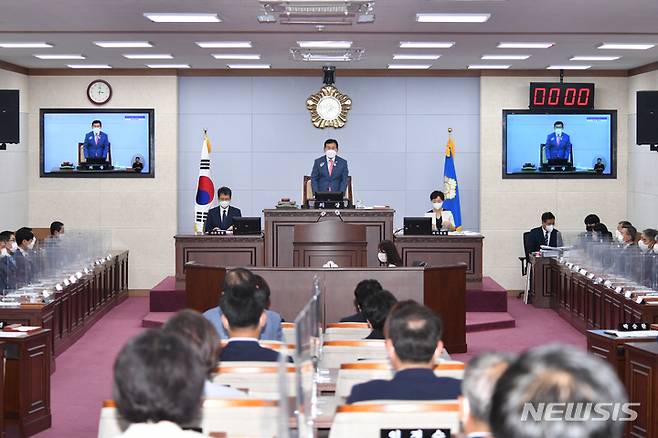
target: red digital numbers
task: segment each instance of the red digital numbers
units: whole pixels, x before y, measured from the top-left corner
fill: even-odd
[[[593,90],[589,84],[554,84],[539,83],[531,85],[531,107],[580,108],[592,108]]]

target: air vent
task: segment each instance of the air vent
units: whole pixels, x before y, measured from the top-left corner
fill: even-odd
[[[264,23],[278,22],[282,24],[342,25],[349,25],[363,23],[371,23],[375,21],[374,8],[375,1],[344,0],[259,0],[263,10],[263,14],[258,16],[258,21]]]
[[[305,62],[349,62],[361,60],[365,55],[365,48],[335,49],[314,49],[292,48],[290,50],[293,60]]]

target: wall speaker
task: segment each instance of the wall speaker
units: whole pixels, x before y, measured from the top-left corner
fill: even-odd
[[[658,144],[658,91],[637,91],[637,110],[636,143],[639,145],[645,144],[654,145]]]
[[[19,90],[0,90],[0,143],[19,143]]]

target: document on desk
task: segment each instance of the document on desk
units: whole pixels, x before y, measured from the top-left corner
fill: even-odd
[[[621,339],[649,338],[654,337],[658,337],[658,330],[650,330],[632,331],[628,332],[615,330],[604,330],[604,333],[610,335],[617,337]]]
[[[16,338],[25,337],[29,334],[25,332],[10,332],[0,331],[0,339],[3,338]]]

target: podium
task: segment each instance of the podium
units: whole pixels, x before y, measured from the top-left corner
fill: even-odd
[[[330,260],[342,267],[367,267],[367,248],[366,229],[364,225],[345,223],[341,221],[332,220],[310,224],[300,224],[294,226],[293,255],[293,267],[321,267]]]

